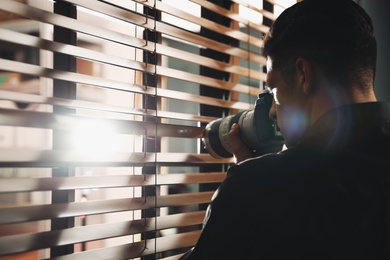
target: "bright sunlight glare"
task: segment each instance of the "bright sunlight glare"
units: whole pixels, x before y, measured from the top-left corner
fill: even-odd
[[[115,151],[119,148],[119,144],[118,135],[115,133],[114,128],[106,123],[100,121],[96,121],[90,122],[89,121],[77,126],[73,133],[71,142],[74,149],[79,153],[90,158],[97,158],[99,157]]]

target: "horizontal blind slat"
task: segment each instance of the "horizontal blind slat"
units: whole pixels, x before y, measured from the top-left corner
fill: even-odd
[[[147,28],[174,37],[179,38],[182,40],[189,42],[222,52],[245,59],[248,59],[254,62],[260,62],[264,60],[264,57],[256,53],[236,47],[230,46],[217,41],[215,41],[193,33],[162,22],[156,21],[151,21],[147,24],[142,25]],[[125,2],[121,2],[121,7],[126,6]],[[148,2],[140,1],[141,4],[148,4]],[[122,19],[126,19],[126,17],[121,17]],[[75,2],[78,0],[70,0]],[[149,6],[153,6],[153,4],[149,4]],[[253,39],[253,41],[257,41],[258,40]]]
[[[37,191],[59,190],[76,189],[110,188],[119,187],[138,187],[156,185],[185,184],[215,183],[220,182],[225,178],[226,173],[222,172],[217,173],[196,173],[192,174],[188,173],[184,174],[179,174],[139,175],[128,175],[92,176],[63,177],[49,178],[0,178],[0,193],[18,192]]]
[[[161,23],[157,23],[158,27],[157,26],[157,31],[162,32],[170,36],[189,42],[215,50],[229,55],[234,56],[257,63],[260,63],[264,61],[264,57],[254,52],[251,52],[247,50],[218,42],[201,36],[190,32],[185,31],[181,29],[173,27],[169,25]]]
[[[4,59],[0,59],[0,70],[15,72],[39,77],[43,77],[62,80],[96,86],[103,87],[110,89],[129,91],[137,93],[139,92],[144,93],[145,91],[145,87],[138,85],[112,80],[105,78],[99,77],[76,73],[58,70],[20,62]]]
[[[20,62],[4,59],[0,59],[0,70],[15,72],[36,76],[62,80],[79,83],[119,90],[145,93],[145,87],[125,82],[118,81],[95,76],[58,70]],[[161,75],[178,79],[182,79],[190,82],[197,83],[202,82],[202,84],[221,89],[235,91],[256,96],[260,93],[260,89],[234,82],[229,82],[178,70],[157,66],[152,72]],[[154,94],[155,88],[147,89],[150,94]],[[149,68],[152,70],[153,65],[149,65],[145,68]]]
[[[181,248],[187,248],[193,246],[196,242],[200,234],[200,230],[194,231],[152,239],[135,243],[116,246],[86,251],[84,252],[71,254],[63,256],[55,257],[50,258],[50,260],[79,260],[92,259],[96,260],[111,259],[124,259],[135,258],[139,256],[144,256],[166,251]]]
[[[214,4],[212,2],[201,0],[190,0],[190,1],[200,5],[201,6],[209,10],[219,14],[227,17],[235,21],[257,30],[261,32],[266,33],[269,31],[269,27],[264,25],[252,22],[245,18],[245,17],[241,16],[237,13],[231,12],[231,11]]]
[[[180,119],[201,122],[210,122],[216,119],[215,117],[203,116],[191,114],[186,114],[177,112],[163,111],[158,111],[158,113],[154,110],[148,109],[148,110],[136,108],[131,108],[106,104],[87,101],[48,97],[11,91],[0,90],[0,100],[7,100],[16,102],[40,104],[45,105],[45,104],[52,105],[61,106],[69,108],[78,108],[92,110],[96,111],[113,112],[119,113],[121,115],[125,114],[132,115],[152,116],[157,118]],[[196,102],[196,100],[201,99],[201,96],[195,95],[164,89],[158,89],[157,93],[164,94],[159,97],[170,97],[185,101],[192,101]],[[250,109],[254,105],[240,105],[245,103],[230,101],[223,101],[212,98],[206,98],[202,103],[210,105],[226,107],[227,109],[229,104],[236,108],[243,109]],[[192,98],[187,100],[186,98]]]
[[[76,31],[82,32],[89,35],[99,36],[101,38],[117,42],[125,43],[131,46],[136,47],[141,47],[145,46],[146,42],[145,40],[139,39],[109,30],[91,25],[89,24],[80,22],[80,21],[50,12],[44,10],[29,6],[25,4],[9,0],[2,0],[2,5],[0,5],[0,10],[11,12],[30,19],[39,21],[51,24],[62,27],[65,24],[67,28]],[[144,24],[147,19],[144,16],[143,19],[139,24]]]
[[[260,91],[258,87],[253,87],[239,83],[235,82],[225,81],[213,78],[191,73],[178,70],[165,67],[161,67],[157,66],[156,71],[157,74],[167,76],[173,78],[180,79],[195,83],[200,83],[200,82],[204,85],[208,85],[208,86],[217,88],[225,90],[229,90],[239,92],[256,96],[258,95]],[[265,74],[261,74],[261,81],[265,81],[266,78]]]
[[[138,48],[146,47],[147,43],[145,40],[137,39],[121,33],[112,31],[107,29],[91,25],[69,18],[25,5],[21,3],[10,1],[12,0],[1,0],[5,3],[0,6],[0,10],[12,12],[25,17],[59,26],[66,24],[67,28],[90,35],[96,36],[104,39]],[[139,25],[147,28],[153,30],[190,42],[231,55],[240,57],[244,59],[249,59],[250,61],[260,63],[264,61],[264,57],[256,53],[251,53],[247,50],[217,42],[193,33],[159,22],[154,23],[153,20],[148,21],[145,17],[138,15],[142,21]],[[138,14],[132,14],[136,16]]]
[[[80,216],[98,214],[118,212],[125,211],[150,209],[156,207],[180,206],[185,205],[209,203],[214,192],[199,192],[201,193],[180,194],[160,196],[143,197],[127,199],[116,199],[97,201],[92,201],[65,203],[14,207],[8,207],[0,208],[0,224],[7,224],[49,219]]]
[[[136,135],[151,136],[179,137],[184,138],[201,138],[203,133],[203,128],[183,125],[163,124],[155,124],[143,121],[127,120],[103,118],[98,118],[79,115],[67,115],[55,114],[47,112],[28,111],[9,109],[4,109],[0,108],[0,118],[2,125],[50,129],[55,129],[67,131],[76,131],[78,129],[74,127],[80,124],[83,125],[89,124],[110,125],[114,133],[118,133]]]
[[[140,166],[153,165],[158,162],[161,165],[186,165],[219,164],[229,164],[233,163],[233,158],[217,159],[208,154],[174,153],[153,153],[131,152],[114,152],[96,157],[75,151],[55,150],[41,150],[9,149],[0,149],[0,167],[58,167],[67,164],[82,166],[107,166],[111,165],[122,166]]]
[[[145,70],[145,65],[141,62],[134,61],[130,59],[109,55],[102,52],[76,46],[50,41],[34,36],[12,31],[0,27],[0,39],[9,42],[32,47],[72,55],[81,58],[109,64],[111,64],[141,71]],[[242,76],[248,76],[255,79],[263,79],[264,77],[262,72],[235,65],[228,64],[220,61],[205,57],[175,48],[159,44],[156,44],[155,49],[156,53],[187,61],[193,63],[204,66],[213,68]],[[261,64],[265,66],[265,57]]]
[[[135,1],[149,7],[174,16],[201,26],[208,29],[233,38],[241,41],[250,43],[254,45],[261,46],[263,41],[260,39],[247,34],[238,30],[233,29],[203,18],[195,16],[189,13],[176,8],[163,2],[159,1],[156,2],[152,1]],[[75,2],[79,3],[79,0],[66,0],[68,1]]]
[[[11,235],[13,236],[0,237],[0,256],[4,255],[20,253],[41,249],[70,244],[74,244],[91,241],[136,234],[156,230],[160,230],[169,228],[189,226],[194,225],[201,224],[204,218],[205,211],[199,211],[197,212],[183,213],[163,216],[155,218],[151,218],[122,222],[109,223],[89,225],[85,226],[59,230],[49,231],[29,234]]]
[[[148,109],[148,110],[137,108],[132,108],[88,101],[67,99],[52,97],[47,97],[40,95],[36,95],[4,90],[0,90],[0,100],[5,100],[30,104],[36,104],[56,106],[61,106],[69,108],[76,108],[97,111],[118,113],[120,115],[126,114],[129,115],[134,115],[151,116],[159,118],[178,119],[200,122],[210,122],[216,119],[215,117],[204,116],[166,111],[158,111],[158,115],[155,110]],[[160,89],[156,92],[165,94],[159,97],[174,96],[177,100],[193,101],[201,98],[201,96],[188,94],[181,92],[172,91],[164,89]],[[211,98],[206,100],[205,104],[214,105],[219,106],[225,102],[219,102],[218,99],[213,99]],[[189,97],[193,98],[190,100],[186,100],[185,97]],[[2,88],[7,90],[7,85]],[[22,87],[24,85],[17,85]]]
[[[231,0],[236,3],[244,6],[255,11],[260,13],[265,17],[273,21],[274,20],[276,19],[274,14],[266,10],[257,8],[257,7],[252,5],[245,1],[241,0]]]
[[[156,52],[163,55],[183,60],[189,62],[208,67],[223,71],[230,73],[234,75],[248,76],[252,78],[262,80],[265,74],[263,72],[240,66],[241,65],[234,65],[203,56],[178,49],[174,49],[174,48],[162,45],[156,44]],[[266,61],[265,57],[259,57],[257,63],[264,66],[266,65]]]

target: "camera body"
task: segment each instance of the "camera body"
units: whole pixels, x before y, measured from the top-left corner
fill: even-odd
[[[203,135],[203,142],[208,153],[215,158],[228,158],[233,156],[231,148],[231,144],[228,138],[228,134],[233,124],[236,123],[240,126],[240,136],[243,142],[252,150],[256,151],[256,154],[263,154],[271,152],[277,152],[282,150],[283,142],[283,138],[277,126],[275,121],[269,118],[269,111],[272,105],[273,99],[272,93],[265,89],[258,97],[253,110],[245,110],[234,115],[230,115],[226,117],[217,119],[211,122],[205,127]]]

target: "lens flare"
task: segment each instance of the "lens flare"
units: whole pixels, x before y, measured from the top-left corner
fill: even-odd
[[[286,140],[299,140],[304,134],[306,130],[308,125],[308,121],[304,113],[299,107],[295,106],[289,106],[285,108],[284,108],[281,115],[283,119],[283,135]]]

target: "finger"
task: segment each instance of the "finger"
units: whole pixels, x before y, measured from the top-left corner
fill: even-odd
[[[251,151],[245,144],[241,139],[240,134],[240,129],[237,123],[233,124],[230,131],[229,132],[228,137],[231,143],[232,152],[235,158],[235,163],[238,163],[249,158],[253,157],[253,155]]]

